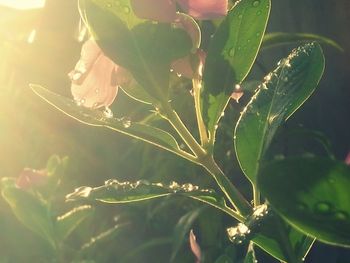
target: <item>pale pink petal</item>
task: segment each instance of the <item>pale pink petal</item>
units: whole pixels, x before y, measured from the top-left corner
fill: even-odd
[[[201,261],[201,249],[199,245],[196,240],[196,236],[194,234],[192,229],[190,232],[189,239],[191,251],[192,251],[196,258],[196,263],[200,263]]]
[[[197,19],[213,19],[221,17],[226,15],[227,14],[228,6],[228,0],[176,0],[184,11],[185,12]]]
[[[25,168],[21,173],[17,179],[16,181],[16,185],[18,188],[25,189],[44,185],[47,181],[48,175],[46,171],[47,170],[34,170],[29,168]]]
[[[175,20],[176,14],[176,5],[174,1],[175,0],[131,0],[131,5],[134,13],[140,18],[153,20],[161,22],[171,22]]]
[[[81,56],[73,71],[70,74],[71,79],[79,79],[81,75],[85,73],[90,70],[90,69],[95,62],[97,58],[102,52],[94,40],[90,39],[83,44],[81,52]]]
[[[82,105],[86,107],[92,108],[107,107],[112,104],[117,94],[118,89],[116,83],[113,83],[112,78],[112,74],[114,73],[115,65],[109,58],[102,54],[100,54],[91,68],[83,77],[82,83],[77,83],[74,81],[72,82],[71,89],[72,94],[77,103]]]
[[[199,47],[201,43],[201,32],[199,27],[196,21],[191,17],[185,14],[181,13],[177,13],[175,23],[178,27],[182,28],[188,33],[191,38],[193,45],[193,46],[195,49],[199,48]]]

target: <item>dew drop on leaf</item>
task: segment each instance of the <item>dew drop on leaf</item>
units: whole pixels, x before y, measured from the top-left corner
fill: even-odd
[[[253,7],[258,7],[260,5],[260,1],[256,0],[258,1],[254,1],[253,3]]]
[[[128,6],[124,6],[123,8],[123,12],[127,14],[131,13],[130,12],[130,8]]]
[[[105,111],[104,109],[103,113],[106,118],[113,118],[113,113],[111,109],[107,107],[105,107]]]
[[[338,211],[340,212],[336,212],[334,215],[334,218],[338,220],[345,220],[349,217],[348,216],[345,212]]]
[[[325,202],[320,202],[316,204],[315,207],[315,211],[322,214],[330,212],[331,208],[331,205]]]
[[[129,117],[123,117],[121,120],[124,128],[129,128],[131,125],[131,121]]]

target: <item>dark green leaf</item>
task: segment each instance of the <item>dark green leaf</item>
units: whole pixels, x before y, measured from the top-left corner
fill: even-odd
[[[108,8],[108,2],[104,1],[82,0],[80,6],[81,12],[87,23],[91,33],[106,55],[107,55],[117,64],[124,67],[130,71],[136,80],[146,91],[150,95],[159,101],[166,100],[168,95],[170,67],[171,62],[178,58],[186,56],[190,51],[192,47],[192,42],[189,36],[184,30],[168,24],[161,23],[155,24],[149,21],[143,21],[136,18],[132,11],[129,1],[124,1],[124,4],[117,8],[115,7]]]
[[[212,141],[214,140],[216,127],[219,120],[227,104],[234,89],[235,84],[240,84],[245,78],[249,72],[255,60],[265,31],[270,11],[270,0],[242,0],[237,3],[222,22],[210,43],[203,76],[203,91],[202,93],[203,117],[206,124]]]
[[[234,263],[234,261],[227,255],[222,255],[217,259],[216,259],[215,263]]]
[[[129,224],[118,224],[101,233],[96,236],[92,237],[90,241],[86,243],[81,247],[80,254],[83,255],[93,250],[98,246],[100,246],[104,244],[102,243],[112,242],[116,236],[126,231],[126,227],[127,228]]]
[[[265,35],[262,44],[261,49],[265,49],[278,46],[294,43],[298,43],[312,41],[316,41],[322,44],[325,44],[333,47],[337,49],[342,52],[344,52],[344,49],[337,43],[333,40],[326,37],[314,34],[306,33],[294,33],[276,32],[272,32],[274,33],[269,33]]]
[[[56,247],[55,239],[52,222],[49,213],[48,209],[45,203],[31,194],[23,190],[13,187],[9,186],[2,189],[2,196],[10,206],[13,212],[20,222],[29,229],[43,238],[50,244],[53,249],[57,248]]]
[[[46,101],[67,115],[81,122],[89,125],[108,128],[150,143],[177,154],[181,150],[176,140],[168,133],[160,129],[148,125],[135,122],[130,122],[130,120],[123,118],[119,119],[113,118],[107,118],[103,112],[99,110],[95,110],[80,106],[79,106],[72,100],[52,92],[38,85],[31,85],[32,90]]]
[[[349,190],[350,180],[350,167],[341,162],[323,158],[291,158],[272,162],[263,168],[259,177],[258,182],[262,192],[271,204],[281,216],[293,225],[302,231],[324,242],[344,246],[350,246],[350,194]]]
[[[285,242],[281,237],[281,235],[276,228],[276,220],[279,220],[274,218],[265,223],[261,230],[261,232],[254,236],[252,240],[255,244],[268,253],[272,256],[279,260],[284,262],[288,262],[289,258],[288,251],[286,251],[286,246]],[[292,248],[293,253],[296,258],[300,260],[304,259],[309,251],[314,241],[314,238],[309,237],[294,228],[290,227],[286,229],[286,235]]]
[[[306,101],[316,88],[324,69],[324,56],[321,48],[318,44],[312,43],[298,48],[291,53],[287,58],[282,60],[279,65],[275,70],[265,77],[265,81],[260,85],[253,97],[241,114],[236,126],[234,134],[235,149],[238,160],[241,167],[247,177],[252,183],[256,183],[260,162],[264,159],[264,154],[268,148],[279,126],[284,122]]]
[[[93,210],[91,206],[86,205],[84,206],[80,206],[75,208],[61,216],[57,217],[57,220],[55,225],[55,229],[58,236],[60,236],[60,240],[62,241],[68,237],[80,224],[85,219],[92,214]]]
[[[171,262],[173,262],[182,245],[187,239],[189,233],[194,223],[201,214],[203,211],[203,206],[192,211],[190,211],[181,217],[177,223],[174,229],[173,240],[173,247],[171,259]]]

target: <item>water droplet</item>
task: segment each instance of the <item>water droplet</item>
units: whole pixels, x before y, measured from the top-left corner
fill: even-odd
[[[331,205],[325,202],[320,202],[316,204],[315,207],[316,212],[324,214],[322,213],[329,213],[331,210]]]
[[[171,68],[170,71],[171,73],[174,72],[174,69]]]
[[[262,83],[260,87],[261,89],[266,90],[268,89],[267,85],[264,83]]]
[[[340,211],[336,212],[334,215],[335,219],[340,220],[346,220],[348,217],[347,213]]]
[[[198,190],[198,186],[195,186],[189,183],[185,184],[181,187],[183,188],[185,192],[189,192],[193,191]]]
[[[131,13],[130,12],[130,8],[128,6],[124,6],[123,8],[123,12],[127,14]]]
[[[240,13],[238,16],[239,19],[242,19],[243,17],[242,13],[241,15]]]
[[[249,39],[248,38],[247,43],[250,43],[252,41]]]
[[[111,8],[112,6],[113,5],[109,2],[106,4],[108,8]]]
[[[264,77],[264,81],[267,82],[271,80],[272,76],[273,75],[269,74]]]
[[[121,119],[123,127],[125,128],[129,128],[131,125],[131,121],[129,117],[124,117]]]
[[[259,11],[255,14],[258,16],[261,15],[261,11]]]
[[[279,115],[273,115],[268,118],[268,123],[271,125],[277,117]]]
[[[223,117],[224,117],[225,113],[223,111],[220,116]]]
[[[260,32],[257,32],[256,35],[256,37],[260,37]]]
[[[215,124],[214,129],[217,130],[219,126],[217,124],[216,126]]]
[[[107,107],[106,106],[103,112],[104,116],[107,118],[113,118],[113,113],[111,109]]]
[[[99,93],[99,89],[95,89],[95,93],[98,94]]]
[[[119,183],[118,182],[117,180],[113,179],[109,179],[105,181],[104,184],[108,186],[115,184]]]
[[[306,204],[302,203],[298,203],[296,207],[298,209],[296,210],[303,211],[304,211],[308,208]]]
[[[227,233],[231,241],[237,244],[241,244],[244,239],[245,241],[246,236],[251,232],[249,228],[244,224],[243,223],[239,223],[236,227],[231,227],[227,229]]]
[[[181,78],[182,76],[182,74],[180,73],[176,73],[177,77]]]
[[[253,7],[258,7],[260,5],[260,1],[257,0],[253,2]]]

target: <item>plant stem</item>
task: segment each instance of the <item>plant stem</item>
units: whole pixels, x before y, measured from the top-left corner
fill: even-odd
[[[207,158],[201,160],[200,162],[203,167],[211,174],[223,192],[230,202],[235,208],[238,211],[244,216],[248,216],[252,213],[252,209],[249,203],[239,191],[232,183],[218,166],[213,157],[208,155]]]
[[[194,162],[204,167],[213,177],[225,195],[238,212],[244,216],[249,216],[252,210],[249,203],[238,190],[231,182],[226,176],[216,163],[212,155],[205,151],[198,143],[192,135],[188,130],[178,115],[171,107],[169,103],[163,104],[163,110],[168,121],[171,124],[194,154],[198,157],[194,161]]]
[[[253,195],[254,207],[256,207],[260,205],[261,204],[260,199],[260,192],[256,186],[254,184],[253,186]]]
[[[177,132],[190,149],[194,154],[198,157],[206,155],[206,151],[201,147],[189,131],[182,121],[178,115],[172,108],[169,103],[163,103],[162,106],[163,106],[162,110],[164,111],[165,117]]]
[[[278,231],[281,238],[282,243],[285,250],[286,255],[288,258],[288,263],[301,263],[302,261],[298,259],[294,252],[294,250],[287,234],[285,226],[283,222],[280,218],[276,218],[277,231]]]
[[[202,146],[204,146],[209,142],[207,132],[202,116],[201,111],[200,99],[200,95],[201,83],[199,79],[194,78],[192,82],[193,84],[193,92],[195,107],[196,116],[198,127],[201,143]]]

